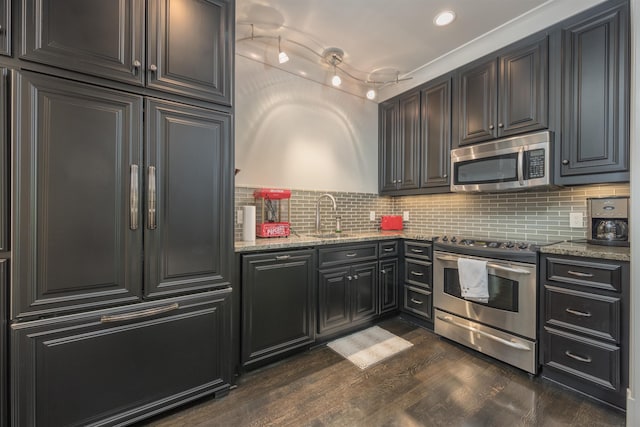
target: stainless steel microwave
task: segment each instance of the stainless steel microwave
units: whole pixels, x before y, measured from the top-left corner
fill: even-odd
[[[467,147],[458,148],[451,151],[451,170],[452,174],[451,191],[456,192],[490,192],[526,190],[536,188],[552,186],[552,173],[551,164],[553,133],[548,131],[507,138],[496,141],[472,145]]]

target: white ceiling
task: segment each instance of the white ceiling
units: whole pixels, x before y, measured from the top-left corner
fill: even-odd
[[[334,69],[321,59],[324,48],[337,47],[344,51],[343,69],[361,80],[389,81],[399,77],[413,77],[426,64],[500,27],[540,14],[546,8],[558,7],[561,2],[568,9],[586,1],[577,0],[236,0],[236,53],[241,56],[279,68],[287,72],[328,85]],[[342,74],[343,82],[341,89],[362,97],[368,86]],[[454,10],[457,19],[447,27],[437,27],[433,22],[435,15],[442,10]],[[282,50],[287,52],[292,60],[282,65],[278,63],[278,35],[281,39]]]

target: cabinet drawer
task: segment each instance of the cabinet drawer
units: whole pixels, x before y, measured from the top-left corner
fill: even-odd
[[[404,256],[420,259],[424,259],[431,260],[431,243],[418,242],[404,241]]]
[[[410,286],[404,286],[404,309],[409,312],[413,313],[426,319],[432,320],[432,292],[424,289]]]
[[[427,261],[405,259],[405,282],[415,285],[431,288],[432,278],[431,280],[432,268],[432,263]]]
[[[608,263],[585,261],[573,259],[546,257],[546,280],[585,286],[592,288],[617,291],[621,292],[622,269],[622,265],[614,263]]]
[[[580,337],[550,328],[545,327],[546,340],[543,363],[567,374],[575,377],[583,382],[591,383],[608,390],[619,391],[621,375],[621,353],[619,347]]]
[[[549,324],[592,335],[598,338],[620,343],[621,307],[620,298],[581,292],[569,289],[546,285],[544,295],[545,321]]]
[[[140,417],[213,393],[228,391],[231,378],[231,335],[229,298],[232,293],[229,289],[170,299],[160,302],[146,303],[41,321],[12,324],[12,354],[17,363],[12,364],[12,388],[13,406],[12,421],[19,426],[49,425],[54,426],[85,425],[126,425]]]
[[[386,242],[380,242],[379,245],[379,254],[381,258],[384,257],[398,256],[398,241],[388,241]]]
[[[332,248],[319,249],[319,267],[324,267],[346,263],[351,263],[356,261],[375,260],[377,259],[377,244],[371,244],[369,245],[347,246],[343,246]]]

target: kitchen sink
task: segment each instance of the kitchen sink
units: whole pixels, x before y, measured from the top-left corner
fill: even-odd
[[[345,233],[338,233],[332,232],[334,233],[328,233],[312,234],[308,235],[311,237],[323,239],[343,238],[347,237],[351,237],[349,234]]]

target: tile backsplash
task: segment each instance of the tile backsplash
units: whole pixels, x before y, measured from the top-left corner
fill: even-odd
[[[337,215],[341,217],[341,224],[343,232],[362,232],[378,230],[381,215],[409,213],[409,220],[404,223],[405,232],[411,235],[451,235],[514,240],[523,240],[542,243],[586,238],[587,230],[586,199],[592,197],[617,196],[629,196],[629,184],[619,184],[576,186],[551,190],[508,193],[454,193],[416,196],[382,197],[372,193],[328,192],[335,197],[337,204]],[[327,191],[292,190],[290,227],[300,235],[315,232],[315,217],[316,199]],[[335,217],[329,200],[323,198],[321,205],[322,231],[332,231],[335,227]],[[254,188],[235,187],[235,205],[236,211],[245,205],[256,204],[253,195]],[[583,228],[569,228],[569,215],[572,211],[583,214]],[[235,240],[242,240],[242,225],[235,224]],[[370,211],[375,211],[376,221],[369,221]],[[260,206],[256,210],[260,218]]]

